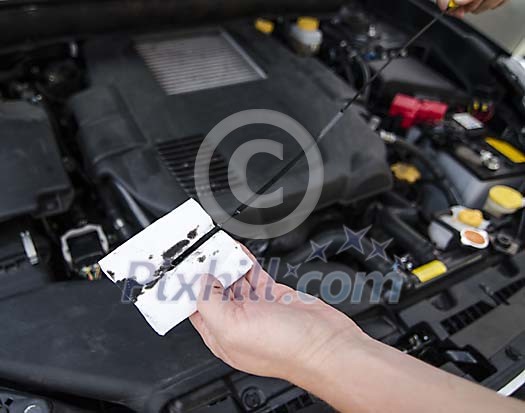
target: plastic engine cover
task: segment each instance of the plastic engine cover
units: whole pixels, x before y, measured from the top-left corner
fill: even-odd
[[[197,32],[168,34],[138,39],[126,37],[108,37],[87,41],[85,51],[91,87],[73,98],[71,104],[80,126],[80,143],[88,164],[96,177],[113,179],[125,187],[140,205],[155,215],[163,215],[197,193],[194,183],[194,160],[204,138],[215,125],[230,115],[249,109],[270,109],[291,116],[315,136],[354,93],[346,84],[314,58],[301,58],[274,39],[258,32],[249,25],[239,24],[226,30],[214,28]],[[385,146],[353,108],[321,143],[320,148],[324,163],[324,182],[319,206],[355,201],[389,189],[391,177],[385,158]],[[248,185],[254,191],[296,154],[300,147],[289,134],[273,126],[258,124],[243,127],[231,133],[217,148],[210,169],[211,188],[219,204],[227,211],[233,211],[239,202],[232,195],[228,179],[228,167],[231,156],[242,144],[254,139],[268,139],[282,143],[283,161],[269,154],[257,154],[251,158],[246,171]],[[278,184],[283,187],[284,203],[272,208],[245,211],[246,221],[257,224],[277,220],[296,207],[303,197],[308,180],[307,162],[300,162]],[[234,180],[245,174],[234,167]]]

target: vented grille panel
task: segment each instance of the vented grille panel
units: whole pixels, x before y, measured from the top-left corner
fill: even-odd
[[[172,95],[236,84],[265,78],[265,74],[230,36],[224,32],[219,31],[197,35],[153,41],[138,41],[136,47],[157,80],[162,86],[168,95]]]
[[[209,169],[210,184],[211,188],[200,187],[196,189],[194,175],[195,161],[199,149],[203,143],[203,137],[198,136],[181,139],[178,139],[162,143],[157,145],[157,150],[161,159],[169,170],[176,178],[185,191],[191,196],[196,196],[198,192],[203,194],[211,192],[216,193],[230,192],[230,184],[228,181],[228,165],[226,161],[219,153],[215,152],[212,157]],[[237,185],[239,182],[238,177],[232,177],[231,185]],[[203,150],[212,151],[205,146]]]
[[[511,284],[499,290],[495,293],[495,297],[496,297],[501,301],[505,302],[514,295],[522,289],[525,288],[525,279],[519,279]]]
[[[493,299],[497,301],[497,305],[490,305],[485,302],[481,301],[450,317],[442,321],[441,324],[450,335],[452,335],[462,330],[502,304],[507,304],[507,300],[524,288],[525,288],[525,279],[521,278],[494,293]]]
[[[446,331],[451,335],[452,335],[462,330],[476,321],[492,310],[494,309],[494,307],[484,302],[479,302],[454,315],[441,322]]]
[[[270,411],[272,413],[293,413],[302,411],[302,410],[314,405],[315,403],[311,396],[305,393],[294,399],[289,401],[286,403]]]

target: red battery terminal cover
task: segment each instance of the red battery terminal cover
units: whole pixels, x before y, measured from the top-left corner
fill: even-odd
[[[438,101],[422,100],[403,94],[397,94],[393,100],[390,108],[389,115],[395,117],[402,117],[401,127],[405,128],[409,128],[417,124],[426,123],[435,124],[443,121],[448,110],[448,105]]]

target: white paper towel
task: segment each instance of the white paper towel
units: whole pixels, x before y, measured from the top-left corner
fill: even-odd
[[[106,275],[123,290],[123,299],[132,301],[155,331],[162,336],[196,311],[196,299],[200,291],[200,277],[204,274],[212,274],[227,288],[250,270],[252,266],[251,260],[231,237],[222,231],[217,233],[183,261],[174,268],[169,268],[169,264],[213,228],[212,219],[195,200],[190,199],[181,206],[155,222],[101,260],[99,264]]]

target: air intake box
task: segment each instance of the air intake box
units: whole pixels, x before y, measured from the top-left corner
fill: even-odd
[[[0,206],[0,222],[18,216],[28,214],[40,217],[47,216],[63,212],[68,208],[73,198],[73,190],[70,180],[63,167],[60,153],[55,140],[54,134],[46,113],[42,108],[23,101],[0,101],[0,131],[2,143],[2,149],[0,153],[0,184],[2,191]]]
[[[346,84],[314,58],[300,58],[276,40],[254,30],[250,24],[237,24],[227,29],[215,28],[198,32],[165,34],[137,39],[125,37],[108,37],[88,41],[84,47],[91,87],[73,98],[70,104],[80,125],[80,144],[88,164],[96,177],[113,179],[125,187],[141,206],[155,215],[163,215],[197,192],[194,182],[194,163],[196,154],[204,138],[215,125],[230,115],[249,109],[268,109],[284,113],[295,119],[315,136],[354,92]],[[391,176],[386,162],[384,145],[355,110],[350,110],[345,117],[328,135],[320,145],[325,171],[320,206],[354,201],[385,190],[391,185]],[[228,166],[230,157],[240,145],[254,139],[270,139],[283,143],[284,161],[264,153],[255,155],[248,164],[247,181],[253,191],[291,159],[300,148],[291,136],[276,127],[258,124],[246,126],[231,133],[215,151],[210,170],[211,189],[224,209],[233,211],[238,202],[231,194],[230,187],[245,171],[234,170],[232,182],[228,182]],[[305,162],[301,162],[278,184],[283,187],[284,204],[272,208],[246,211],[249,223],[267,223],[280,218],[295,207],[302,198],[308,181],[308,169]]]

